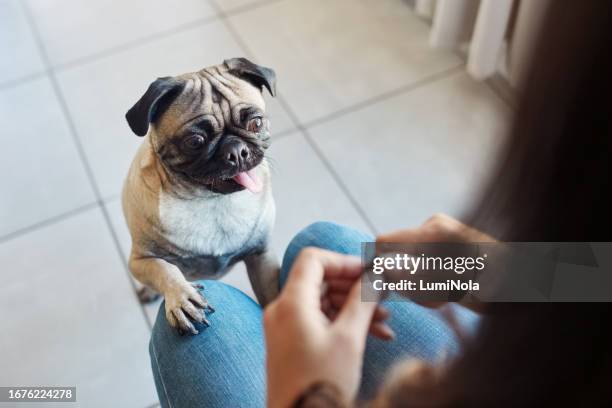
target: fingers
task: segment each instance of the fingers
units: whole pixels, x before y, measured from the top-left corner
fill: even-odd
[[[389,318],[390,314],[388,310],[382,305],[378,304],[373,314],[369,329],[369,333],[378,338],[385,340],[392,340],[395,336],[393,331],[384,321]],[[324,296],[322,300],[322,309],[329,320],[334,321],[347,298],[348,293],[329,293]]]
[[[391,328],[387,324],[383,322],[373,322],[369,329],[369,333],[374,336],[382,340],[391,340],[395,338],[395,334]]]
[[[331,307],[341,310],[347,299],[348,294],[344,293],[331,293],[324,298],[324,299],[328,301]],[[378,304],[374,312],[372,320],[376,321],[381,320],[386,320],[389,316],[389,312],[383,305]]]
[[[337,292],[341,293],[348,294],[354,283],[355,279],[333,278],[326,281],[327,289],[327,293]]]
[[[401,230],[388,233],[378,236],[376,241],[379,243],[420,243],[443,242],[496,242],[494,238],[455,219],[445,214],[435,214],[417,228]]]
[[[393,231],[379,236],[376,241],[380,243],[420,243],[435,242],[446,239],[448,231],[464,225],[458,221],[447,215],[443,214],[434,214],[420,226],[416,228]]]
[[[355,279],[361,274],[362,270],[361,262],[359,258],[335,253],[317,248],[307,248],[301,251],[293,266],[283,292],[283,296],[289,296],[296,300],[318,304],[321,291],[321,285],[324,278],[351,278]]]
[[[376,243],[402,243],[419,242],[423,242],[423,235],[419,229],[406,229],[402,230],[395,231],[380,235],[376,239]]]
[[[361,300],[361,280],[357,280],[354,284],[349,293],[347,298],[334,323],[341,330],[350,332],[361,344],[365,344],[365,339],[377,306],[377,302],[366,302]]]
[[[326,296],[321,301],[321,308],[323,312],[327,315],[333,311],[337,312],[341,310],[346,300],[346,295],[334,295],[332,300],[331,298]],[[377,305],[372,318],[373,322],[378,321],[382,321],[387,320],[390,314],[388,310],[381,305]]]

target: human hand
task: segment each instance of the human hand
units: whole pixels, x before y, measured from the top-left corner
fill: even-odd
[[[468,226],[453,218],[444,214],[435,214],[419,227],[411,229],[405,229],[396,231],[378,236],[376,240],[377,243],[449,243],[454,242],[458,243],[479,242],[497,242],[494,238],[480,231]],[[472,302],[461,302],[462,305],[478,312],[483,311],[483,304]],[[416,302],[424,306],[431,307],[438,307],[446,304],[448,302]]]
[[[267,359],[268,407],[288,407],[310,386],[318,382],[325,382],[335,385],[340,391],[346,404],[354,399],[360,382],[363,353],[368,331],[384,338],[392,338],[393,333],[383,322],[389,314],[374,302],[361,302],[361,280],[362,266],[359,258],[342,255],[320,249],[306,248],[301,252],[292,268],[287,282],[279,297],[265,308],[264,319]]]
[[[497,242],[494,238],[484,233],[466,225],[448,215],[439,213],[432,216],[420,226],[413,229],[404,229],[384,234],[377,237],[376,243],[432,243],[439,242],[443,243],[456,242]]]

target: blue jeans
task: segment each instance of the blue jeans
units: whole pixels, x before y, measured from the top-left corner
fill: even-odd
[[[150,343],[150,354],[156,387],[162,407],[265,407],[265,352],[262,322],[262,310],[259,305],[239,290],[217,281],[205,281],[205,295],[216,309],[215,313],[208,316],[211,326],[207,328],[197,327],[201,334],[194,336],[181,336],[167,324],[162,303],[154,326]],[[396,333],[396,339],[389,343],[370,337],[366,347],[360,396],[365,399],[372,396],[391,364],[399,359],[415,357],[433,361],[457,352],[458,345],[454,334],[437,311],[425,308],[408,301],[386,301],[385,306],[391,313],[389,324]],[[308,246],[320,247],[341,253],[359,255],[362,242],[371,242],[373,237],[358,231],[329,222],[320,222],[311,225],[300,232],[290,243],[284,255],[280,279],[282,286],[285,282],[294,260],[301,249]],[[477,316],[465,309],[456,306],[456,314],[460,323],[466,327],[475,326]]]

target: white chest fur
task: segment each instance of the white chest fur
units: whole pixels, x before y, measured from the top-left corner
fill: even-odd
[[[217,256],[238,251],[255,234],[267,234],[271,228],[274,221],[274,204],[269,188],[258,194],[254,194],[246,190],[226,195],[211,194],[203,197],[186,200],[161,192],[159,202],[159,210],[160,222],[167,239],[179,248],[195,255],[212,255]]]

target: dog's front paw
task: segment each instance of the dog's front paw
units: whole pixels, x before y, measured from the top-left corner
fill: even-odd
[[[169,289],[165,295],[165,307],[166,317],[170,325],[178,330],[180,334],[190,333],[195,335],[199,333],[193,322],[197,322],[209,327],[210,323],[206,318],[205,312],[211,313],[215,311],[208,303],[207,299],[198,291],[204,288],[201,284],[184,282]]]

